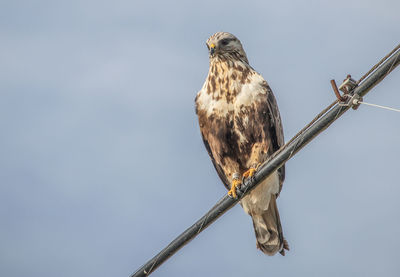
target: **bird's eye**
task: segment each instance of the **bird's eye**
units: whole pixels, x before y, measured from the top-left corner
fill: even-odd
[[[229,39],[225,39],[221,40],[221,45],[225,46],[229,43]]]

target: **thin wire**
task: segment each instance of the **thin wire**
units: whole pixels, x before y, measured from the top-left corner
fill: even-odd
[[[322,111],[309,123],[294,136],[290,141],[285,144],[272,155],[268,160],[264,162],[264,164],[284,150],[289,144],[300,136],[318,120],[325,114],[334,106],[338,103],[338,100],[336,100],[333,102],[326,108]],[[356,84],[358,85],[366,78],[372,73],[388,59],[400,49],[400,44],[399,44],[389,53],[376,64],[365,74],[358,80]],[[396,111],[398,110],[386,107],[384,107],[390,110],[394,110]],[[387,74],[391,71],[390,69]],[[362,103],[366,103],[364,102],[359,102]],[[380,107],[383,108],[383,106]]]
[[[361,101],[357,101],[357,105],[358,103],[363,104],[365,104],[366,105],[375,107],[384,109],[393,111],[398,112],[400,112],[400,109],[390,108],[392,107],[383,106],[375,104],[365,102]]]
[[[288,144],[289,146],[289,144],[300,136],[318,120],[325,114],[334,106],[338,103],[338,100],[336,100],[333,102],[326,108],[322,111],[309,123],[302,129],[288,142],[279,149],[266,161],[264,162],[266,163],[285,149]],[[400,44],[399,44],[389,53],[376,64],[365,74],[358,80],[356,84],[358,85],[367,77],[372,73],[389,58],[396,52],[400,49]],[[364,102],[359,102],[362,103],[366,103]]]

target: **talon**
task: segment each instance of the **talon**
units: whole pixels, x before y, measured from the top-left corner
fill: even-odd
[[[262,163],[258,163],[256,167],[252,167],[244,173],[243,174],[243,178],[245,178],[252,177],[258,169],[261,164]]]
[[[244,173],[243,172],[243,177],[245,178],[252,177],[256,171],[256,170],[255,168],[251,168],[248,170]]]
[[[228,192],[228,195],[232,196],[233,198],[237,198],[237,196],[236,189],[241,186],[241,182],[240,180],[235,178],[235,180],[234,178],[231,184],[231,188]]]

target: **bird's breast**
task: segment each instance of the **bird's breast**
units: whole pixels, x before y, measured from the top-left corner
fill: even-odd
[[[242,112],[247,109],[251,108],[252,104],[265,97],[265,91],[261,85],[264,81],[260,75],[254,74],[251,78],[251,82],[243,84],[238,80],[233,80],[229,81],[229,86],[225,92],[226,87],[215,85],[215,89],[208,90],[213,82],[212,80],[207,79],[202,89],[199,93],[196,99],[196,103],[197,109],[205,112],[208,117],[218,114],[220,116],[228,116],[229,114],[234,115]]]

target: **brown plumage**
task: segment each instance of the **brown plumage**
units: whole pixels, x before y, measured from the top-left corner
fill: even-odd
[[[236,37],[229,33],[219,32],[207,39],[207,46],[210,52],[210,64],[208,76],[202,88],[196,97],[196,112],[198,116],[200,128],[204,143],[219,176],[226,187],[230,189],[233,181],[250,169],[263,162],[284,143],[282,124],[279,112],[275,98],[268,84],[249,64],[241,43]],[[278,252],[284,255],[284,249],[289,249],[286,241],[283,236],[276,200],[281,190],[285,174],[284,165],[240,201],[243,208],[252,218],[257,241],[257,247],[266,254],[273,255]]]

